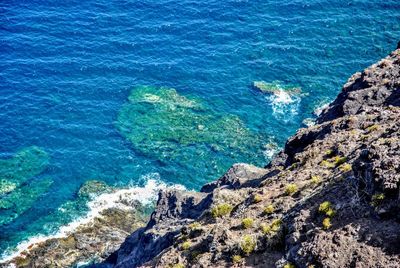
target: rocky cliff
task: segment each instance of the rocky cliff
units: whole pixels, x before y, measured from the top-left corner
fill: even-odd
[[[283,151],[264,169],[244,164],[233,165],[219,180],[204,186],[200,192],[166,191],[160,192],[156,208],[147,226],[137,230],[127,238],[118,251],[114,252],[101,267],[286,267],[400,267],[400,208],[399,197],[400,161],[400,48],[384,59],[350,78],[335,101],[326,108],[319,117],[315,126],[301,129],[287,141]]]

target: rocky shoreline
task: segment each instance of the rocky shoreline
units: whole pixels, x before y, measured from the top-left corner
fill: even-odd
[[[68,237],[45,241],[4,265],[22,267],[62,267],[73,266],[85,258],[68,256],[88,256],[93,253],[101,263],[89,266],[96,267],[283,267],[399,267],[400,259],[400,123],[400,47],[386,58],[350,78],[335,101],[322,111],[314,126],[301,129],[287,141],[284,149],[264,168],[243,164],[235,164],[217,181],[204,185],[200,192],[191,192],[176,190],[160,190],[156,207],[147,224],[143,225],[145,219],[135,218],[136,205],[132,204],[132,211],[107,210],[89,226],[82,227]],[[79,241],[91,241],[89,250],[79,247]],[[110,241],[111,245],[105,245],[104,241]]]
[[[199,193],[193,193],[176,191],[161,192],[155,209],[147,226],[136,231],[127,238],[119,250],[98,267],[293,267],[400,267],[400,208],[399,204],[400,154],[400,48],[384,59],[361,72],[354,74],[344,86],[337,99],[328,106],[317,119],[317,125],[301,129],[288,140],[283,151],[264,169],[244,164],[236,164],[218,180],[204,186]]]

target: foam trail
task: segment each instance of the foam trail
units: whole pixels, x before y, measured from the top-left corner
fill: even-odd
[[[325,101],[321,101],[314,110],[313,113],[314,115],[318,117],[320,114],[321,116],[322,111],[329,106],[330,102],[327,100],[323,100]]]
[[[148,179],[143,187],[134,186],[129,188],[119,189],[111,193],[104,193],[94,197],[87,204],[89,211],[84,217],[80,217],[66,225],[60,227],[57,233],[49,235],[40,235],[32,237],[27,240],[20,243],[18,245],[15,249],[5,253],[1,256],[0,263],[9,261],[19,255],[24,251],[39,243],[49,239],[66,237],[80,226],[88,223],[96,217],[100,217],[102,211],[112,208],[116,208],[126,210],[132,209],[132,205],[137,201],[141,202],[144,205],[148,205],[155,201],[159,191],[166,188],[183,190],[186,188],[181,185],[174,185],[170,186],[158,180],[152,179]],[[158,174],[153,173],[146,176],[147,177],[159,177]]]
[[[270,101],[272,110],[273,111],[273,115],[276,119],[285,121],[286,122],[290,121],[298,112],[298,107],[301,99],[297,96],[294,96],[282,89],[280,89],[275,91],[273,95],[269,96],[268,99]]]

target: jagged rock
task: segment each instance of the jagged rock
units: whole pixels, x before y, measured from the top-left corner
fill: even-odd
[[[161,193],[156,209],[146,227],[135,232],[127,239],[119,251],[103,265],[115,267],[282,267],[289,263],[298,267],[400,267],[400,206],[399,202],[400,144],[400,48],[380,62],[351,77],[335,101],[325,109],[316,121],[316,125],[299,130],[286,144],[284,149],[264,169],[244,164],[236,164],[217,181],[204,185],[200,193],[169,192]],[[230,209],[222,214],[208,213],[210,209],[221,204]],[[243,228],[242,221],[246,217],[251,225]]]
[[[110,257],[109,261],[116,260],[116,267],[135,267],[150,260],[167,247],[171,246],[174,241],[175,236],[178,235],[182,228],[200,216],[205,210],[209,208],[211,201],[209,197],[203,193],[176,191],[160,191],[159,197],[155,211],[153,212],[146,228],[139,229],[127,238],[116,255]]]
[[[254,180],[260,179],[266,174],[266,170],[261,168],[255,167],[255,166],[242,163],[238,164],[234,164],[222,177],[215,181],[204,185],[201,189],[201,192],[205,192],[208,193],[213,191],[214,189],[222,187],[233,188],[238,188],[242,187],[246,183],[255,183]]]
[[[387,57],[379,62],[366,69],[361,73],[354,74],[344,86],[341,92],[334,102],[333,102],[325,109],[317,120],[320,123],[334,119],[346,115],[353,115],[368,111],[373,108],[392,105],[395,106],[400,106],[400,71],[399,58],[400,50],[396,50]]]

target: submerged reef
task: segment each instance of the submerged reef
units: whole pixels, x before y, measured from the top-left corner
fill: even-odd
[[[42,195],[48,191],[53,182],[51,179],[42,179],[40,180],[34,181],[19,188],[18,188],[4,196],[0,200],[0,225],[8,224],[28,209],[31,208],[35,201]]]
[[[30,208],[41,195],[47,192],[53,181],[48,178],[34,178],[45,170],[48,164],[49,158],[48,154],[37,146],[31,146],[23,149],[10,158],[0,160],[0,225],[8,224],[18,217],[21,214]]]
[[[246,127],[239,117],[232,115],[222,115],[215,112],[199,99],[186,97],[178,94],[176,89],[148,87],[142,87],[134,88],[128,98],[129,102],[122,108],[118,116],[117,128],[132,144],[135,150],[166,164],[185,166],[193,177],[200,177],[204,180],[208,180],[223,172],[233,163],[243,161],[249,161],[261,164],[266,161],[263,155],[263,139]]]
[[[8,193],[14,190],[22,184],[31,178],[39,174],[46,168],[48,164],[49,158],[48,154],[40,148],[35,146],[31,146],[23,149],[18,152],[12,157],[8,159],[0,159],[0,196]]]
[[[283,91],[290,94],[299,94],[301,93],[301,89],[300,87],[290,86],[284,86],[278,81],[271,82],[271,83],[263,81],[254,81],[252,85],[253,87],[263,93],[276,94],[277,94],[281,91]]]

